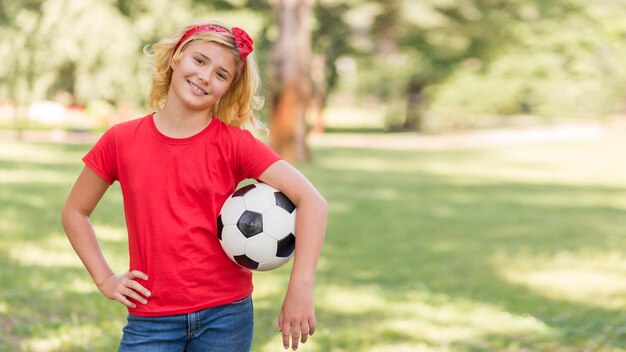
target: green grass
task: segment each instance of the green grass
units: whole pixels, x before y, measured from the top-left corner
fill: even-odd
[[[327,198],[331,207],[327,237],[319,268],[316,291],[318,333],[300,350],[313,351],[626,351],[626,156],[626,141],[613,138],[607,140],[477,149],[434,151],[391,151],[320,147],[314,149],[315,163],[301,168]],[[81,166],[80,159],[89,146],[0,142],[0,351],[112,351],[117,347],[126,313],[122,305],[106,300],[97,290],[63,234],[59,219],[61,206]],[[275,271],[255,274],[255,351],[282,351],[275,323],[288,278],[289,266]],[[124,271],[128,262],[120,191],[117,185],[108,192],[93,217],[105,253],[115,270]]]

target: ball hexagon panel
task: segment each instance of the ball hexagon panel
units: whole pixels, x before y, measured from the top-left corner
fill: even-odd
[[[275,204],[279,207],[285,210],[289,213],[292,213],[296,208],[296,206],[282,193],[278,191],[275,191],[274,194],[275,200]]]
[[[227,225],[236,224],[239,219],[241,215],[246,209],[243,197],[233,197],[227,199],[223,206],[220,214],[223,225]]]
[[[247,238],[241,234],[238,228],[234,225],[227,225],[223,228],[221,236],[222,238],[221,243],[226,253],[232,257],[238,255],[242,255],[245,253]]]
[[[288,258],[294,253],[295,247],[295,236],[291,233],[285,237],[277,242],[277,246],[276,255],[277,257]]]
[[[274,192],[272,188],[266,185],[262,184],[257,184],[258,186],[254,189],[246,193],[243,197],[246,209],[252,211],[262,213],[271,208],[275,206],[275,199]]]
[[[239,256],[235,256],[234,258],[235,262],[241,266],[252,270],[256,270],[260,264],[245,255],[241,255]]]
[[[246,256],[255,261],[261,263],[268,261],[274,258],[277,251],[277,241],[271,237],[262,233],[247,239],[245,252]]]
[[[224,225],[220,214],[217,219],[217,232],[218,238],[221,242],[222,238],[222,233]]]
[[[279,240],[291,233],[295,233],[295,221],[296,211],[289,213],[282,208],[278,207],[274,207],[263,213],[263,232],[277,240]]]
[[[235,192],[230,196],[234,198],[237,197],[241,197],[243,196],[250,191],[256,188],[257,187],[256,184],[249,184],[235,191]]]
[[[253,211],[245,210],[241,215],[237,223],[237,227],[245,237],[249,238],[263,232],[263,219],[262,214]]]

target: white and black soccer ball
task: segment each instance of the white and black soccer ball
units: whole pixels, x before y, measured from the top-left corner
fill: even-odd
[[[277,268],[288,262],[294,254],[295,248],[295,228],[296,206],[280,191],[264,183],[257,183],[245,186],[237,190],[225,201],[218,217],[218,237],[224,251],[235,263],[250,270],[265,271]]]

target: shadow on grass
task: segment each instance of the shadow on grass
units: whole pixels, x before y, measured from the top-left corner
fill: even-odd
[[[570,185],[563,183],[535,183],[475,177],[469,180],[461,174],[438,174],[421,167],[434,160],[452,163],[480,158],[482,151],[396,152],[323,148],[315,151],[317,164],[301,167],[303,171],[328,199],[331,207],[327,237],[317,277],[317,291],[325,301],[317,304],[318,332],[312,339],[311,348],[318,351],[355,351],[373,349],[391,350],[417,346],[454,351],[581,350],[620,350],[626,348],[626,316],[623,304],[611,309],[594,301],[585,303],[547,295],[527,285],[510,281],[503,274],[508,263],[493,257],[544,259],[567,253],[577,254],[610,252],[625,246],[626,230],[616,224],[626,223],[623,209],[602,201],[626,190],[618,186]],[[0,333],[8,332],[15,337],[6,344],[13,347],[21,339],[58,334],[61,327],[76,327],[88,322],[99,328],[105,346],[115,346],[125,313],[92,289],[82,292],[75,287],[89,287],[90,279],[80,264],[75,266],[23,264],[10,249],[31,242],[52,253],[62,231],[59,221],[60,208],[81,167],[79,157],[89,147],[46,145],[47,150],[74,158],[75,162],[51,164],[26,160],[0,160],[0,170],[19,170],[47,175],[42,182],[11,180],[0,189],[2,209],[0,255],[0,302],[8,302],[8,309],[0,311]],[[255,298],[255,350],[260,350],[277,339],[275,324],[286,286]],[[107,195],[96,211],[95,217],[106,226],[124,227],[121,199],[118,189]],[[259,286],[277,282],[286,283],[287,270],[257,274]],[[105,240],[103,246],[123,257],[127,254],[125,243]],[[511,315],[514,327],[506,330],[494,325],[509,321],[497,315]],[[546,167],[550,165],[529,164],[524,167]],[[18,306],[27,307],[23,314],[16,311]],[[86,344],[90,338],[86,337],[76,342]],[[482,320],[501,319],[491,324]],[[518,321],[530,320],[529,326]]]
[[[96,350],[107,351],[116,349],[125,312],[124,308],[108,301],[96,288],[65,236],[60,220],[61,210],[72,184],[81,170],[80,158],[88,146],[26,143],[12,143],[2,147],[14,148],[10,158],[0,159],[0,272],[0,350],[14,351],[38,349],[28,344],[33,341],[41,341],[39,349],[63,351]],[[96,217],[112,227],[124,227],[119,188],[113,187],[111,194],[104,197],[96,212]],[[125,241],[100,239],[103,250],[112,253],[121,253],[122,258],[127,251]],[[53,155],[59,158],[49,159],[45,155]],[[118,327],[111,321],[120,321]]]
[[[72,266],[29,263],[22,264],[3,249],[0,253],[0,266],[11,269],[0,273],[0,301],[7,305],[0,313],[0,332],[3,337],[0,341],[0,347],[5,351],[36,350],[57,351],[82,351],[87,350],[106,351],[115,350],[121,334],[121,324],[127,312],[124,308],[105,299],[95,287],[82,266]]]
[[[536,318],[552,332],[549,338],[531,333],[494,334],[484,333],[471,338],[448,342],[451,348],[462,351],[495,350],[546,350],[564,348],[568,350],[597,349],[622,349],[626,347],[626,334],[621,327],[626,325],[626,315],[621,307],[611,309],[597,306],[597,302],[582,303],[548,297],[526,286],[508,281],[493,261],[493,254],[500,253],[514,257],[518,254],[529,254],[537,258],[549,258],[561,253],[608,252],[625,246],[626,230],[615,225],[626,222],[624,209],[580,202],[588,194],[600,199],[624,192],[625,188],[552,184],[537,184],[500,181],[463,184],[466,180],[421,172],[398,172],[384,167],[388,164],[420,163],[422,159],[472,157],[473,152],[393,153],[370,151],[365,154],[354,153],[365,159],[385,160],[377,169],[350,171],[346,169],[324,168],[323,164],[316,170],[314,183],[322,185],[322,192],[328,196],[332,211],[324,255],[327,265],[322,266],[318,274],[322,285],[353,288],[376,285],[388,302],[409,302],[417,291],[427,296],[444,297],[446,302],[467,301],[498,308],[513,315]],[[417,333],[399,335],[412,346],[422,344],[441,347],[431,340],[419,338]],[[357,315],[347,318],[350,331],[368,330],[361,325],[369,321]],[[346,161],[357,165],[368,160],[358,160],[351,151],[341,150]],[[348,350],[356,346],[341,337],[340,333],[327,338],[343,341],[337,345]],[[327,157],[337,157],[337,151],[323,150]],[[373,346],[383,335],[368,337]],[[383,312],[378,323],[386,321]],[[342,320],[331,316],[330,321]],[[333,312],[319,312],[323,316]]]

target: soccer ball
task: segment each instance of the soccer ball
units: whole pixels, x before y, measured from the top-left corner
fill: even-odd
[[[258,183],[245,186],[234,192],[225,202],[218,217],[218,238],[223,249],[230,259],[239,265],[250,270],[265,271],[277,268],[288,262],[294,254],[295,246],[295,227],[296,207],[282,192],[264,183]]]

